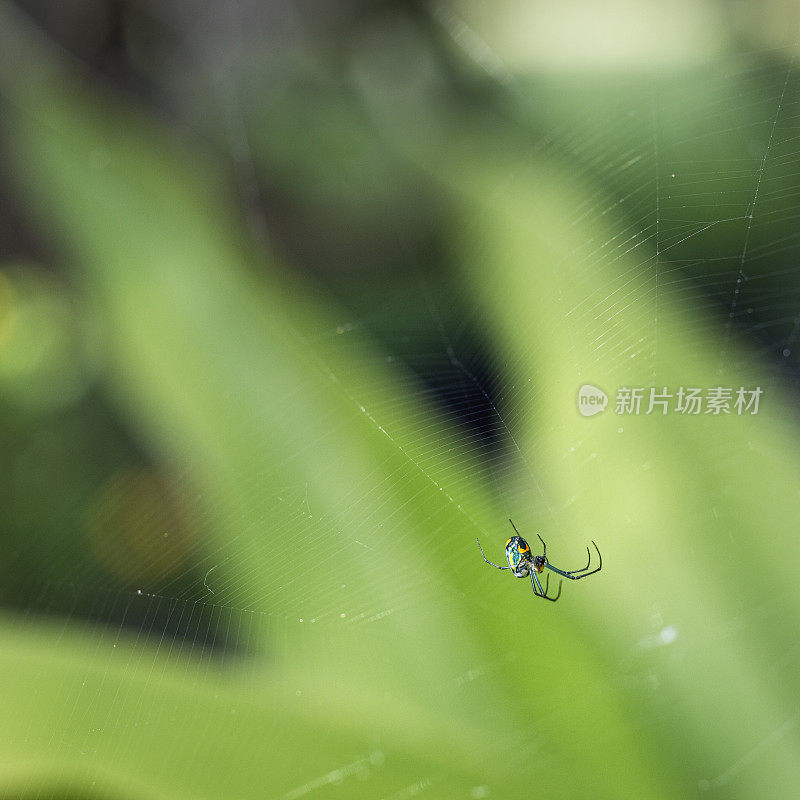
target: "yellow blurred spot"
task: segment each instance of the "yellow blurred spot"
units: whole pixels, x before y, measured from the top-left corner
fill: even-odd
[[[3,347],[10,337],[14,329],[17,317],[16,312],[14,292],[12,284],[8,277],[5,273],[0,271],[0,358],[1,356]]]
[[[65,406],[82,396],[91,376],[86,320],[82,318],[69,289],[44,270],[25,264],[0,272],[0,394],[19,405],[39,410]]]

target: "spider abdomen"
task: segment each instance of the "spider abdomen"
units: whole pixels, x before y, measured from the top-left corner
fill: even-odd
[[[514,575],[520,578],[528,577],[532,569],[536,569],[528,543],[521,536],[514,536],[507,541],[506,546],[506,554],[509,565]]]

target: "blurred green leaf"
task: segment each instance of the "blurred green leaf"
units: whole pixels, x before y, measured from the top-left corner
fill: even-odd
[[[412,375],[386,364],[379,346],[357,331],[338,334],[340,312],[264,253],[251,254],[224,181],[213,173],[214,155],[173,137],[69,74],[7,17],[2,40],[32,68],[19,78],[5,55],[0,82],[14,106],[6,124],[15,171],[37,214],[74,266],[74,277],[100,318],[106,347],[108,390],[154,454],[192,481],[209,537],[196,543],[209,567],[207,601],[226,610],[237,625],[261,628],[263,650],[226,661],[70,621],[58,627],[13,617],[4,621],[0,675],[6,688],[0,774],[4,793],[20,796],[297,797],[324,790],[328,797],[464,797],[487,784],[494,796],[687,797],[703,785],[744,799],[768,783],[786,797],[797,793],[797,677],[781,656],[797,621],[798,597],[790,560],[797,509],[776,486],[800,483],[786,443],[797,447],[797,434],[779,415],[786,405],[773,385],[762,414],[753,419],[582,419],[574,399],[582,381],[604,386],[707,383],[728,343],[706,340],[663,288],[656,313],[651,273],[629,254],[597,264],[590,249],[612,239],[620,225],[611,215],[576,230],[569,215],[592,195],[553,165],[534,160],[523,170],[467,127],[458,146],[422,158],[449,188],[458,220],[450,237],[476,303],[487,315],[516,376],[542,375],[535,394],[516,393],[522,429],[517,477],[557,565],[582,555],[575,543],[596,539],[604,551],[604,572],[553,608],[540,608],[526,587],[487,571],[474,549],[474,533],[502,529],[507,512],[479,481],[463,481],[479,461],[469,444],[422,402]],[[753,385],[759,374],[750,366],[724,373],[725,382]],[[280,487],[312,487],[303,513]],[[765,599],[763,583],[748,580],[754,566],[767,574],[778,600]],[[640,357],[657,327],[658,361]],[[171,601],[132,595],[127,603]]]
[[[490,308],[506,352],[518,375],[546,375],[546,391],[520,392],[518,416],[526,422],[520,445],[547,466],[540,493],[560,513],[542,524],[547,544],[567,536],[604,542],[604,582],[576,598],[584,613],[583,636],[608,671],[592,675],[618,696],[641,743],[655,744],[661,773],[684,783],[677,796],[724,785],[725,797],[757,797],[760,786],[779,787],[779,796],[792,796],[800,790],[795,766],[800,738],[797,723],[798,674],[785,659],[787,636],[797,632],[800,600],[793,562],[800,495],[785,488],[800,485],[800,472],[793,455],[800,444],[787,410],[793,404],[776,382],[766,380],[754,357],[732,339],[709,333],[703,315],[688,308],[684,287],[664,284],[655,292],[655,271],[638,269],[631,251],[603,260],[596,252],[623,224],[609,213],[601,222],[582,219],[579,236],[571,216],[589,193],[546,158],[532,157],[523,166],[496,154],[489,170],[477,159],[459,158],[449,181],[464,188],[462,212],[453,235],[477,302]],[[765,388],[758,416],[646,416],[647,396],[640,416],[601,415],[587,419],[576,413],[577,390],[584,382],[604,388],[612,399],[619,387],[740,386]],[[547,697],[561,689],[560,676],[540,676],[538,689]],[[752,756],[769,742],[769,757],[757,760]],[[541,645],[546,653],[559,648],[556,638]],[[600,753],[608,746],[605,740],[586,747]],[[605,763],[624,763],[609,751]]]

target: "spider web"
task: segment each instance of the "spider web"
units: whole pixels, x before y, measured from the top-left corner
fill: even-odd
[[[243,548],[237,536],[211,547],[181,543],[155,556],[148,552],[122,585],[92,565],[74,564],[68,543],[51,554],[55,575],[46,574],[17,602],[28,616],[47,613],[67,623],[86,617],[86,645],[99,654],[133,632],[133,652],[151,668],[139,705],[156,686],[163,659],[180,651],[192,657],[192,669],[207,675],[251,653],[288,649],[301,642],[340,666],[357,650],[367,672],[381,669],[356,643],[367,629],[397,617],[413,629],[428,591],[429,572],[409,565],[435,560],[447,597],[435,614],[456,625],[466,559],[480,559],[473,539],[480,537],[488,558],[501,563],[509,516],[529,540],[542,531],[554,564],[566,570],[582,566],[591,532],[577,527],[573,511],[593,500],[580,487],[603,481],[614,463],[588,419],[582,437],[563,437],[561,450],[531,448],[530,421],[543,431],[560,424],[546,399],[554,392],[544,358],[525,358],[497,333],[492,305],[504,301],[490,286],[482,295],[459,273],[456,254],[429,247],[429,228],[419,224],[413,233],[386,208],[377,217],[387,232],[369,243],[386,262],[371,276],[365,270],[313,271],[308,280],[336,300],[336,317],[328,326],[294,331],[300,342],[316,355],[321,378],[335,382],[353,409],[345,434],[368,426],[388,441],[391,458],[344,490],[335,502],[318,492],[319,474],[287,481],[297,470],[292,462],[253,477],[265,487],[269,508],[243,508],[247,528],[269,524],[278,542],[304,542],[321,557],[315,580],[300,596],[291,588],[302,565],[296,548]],[[544,165],[573,175],[584,191],[563,220],[578,246],[553,263],[553,313],[567,331],[573,396],[598,373],[621,382],[601,387],[612,397],[625,384],[656,388],[680,378],[669,356],[692,338],[708,345],[715,368],[704,387],[734,384],[752,362],[773,414],[792,418],[799,377],[796,349],[800,318],[797,286],[797,106],[800,84],[793,48],[759,51],[702,65],[689,76],[515,80],[484,52],[477,65],[490,73],[489,92],[513,94],[524,146],[496,178],[492,199],[500,203]],[[636,687],[648,713],[662,714],[662,733],[678,753],[663,707],[670,683],[697,644],[683,634],[694,626],[656,594],[637,598],[642,608],[613,638],[625,658],[609,667],[613,684]],[[208,84],[218,105],[220,139],[232,163],[255,242],[262,244],[273,234],[274,208],[261,179],[246,81],[238,84],[249,37],[232,15],[232,37],[244,50],[222,48],[234,64],[219,66]],[[753,767],[796,738],[797,710],[768,711],[757,720],[751,733],[696,759],[699,789],[736,791]],[[386,756],[376,734],[372,743],[298,782],[284,797],[318,796],[378,771]],[[528,589],[487,568],[470,587],[470,607],[507,615],[534,601]],[[761,603],[731,600],[729,626],[718,635],[744,641],[764,622],[785,613],[792,598],[779,592]],[[465,652],[451,681],[461,691],[502,670],[516,657],[510,644],[492,653]],[[187,521],[167,490],[164,505],[129,523],[135,530],[171,523],[200,529],[213,524],[200,496]],[[604,542],[606,585],[626,579],[613,565],[627,544],[647,579],[664,570],[626,530],[617,541]],[[51,744],[55,753],[73,747],[64,732],[84,726],[92,708],[67,685]],[[426,506],[414,531],[387,513],[412,475]],[[412,766],[406,783],[392,797],[439,796],[441,777]],[[578,711],[560,705],[557,693],[539,705],[541,730],[551,733]],[[294,424],[296,394],[322,392],[312,383],[268,400],[268,412]],[[388,587],[374,603],[341,565],[384,574]],[[549,475],[553,459],[568,462],[577,476],[572,493],[554,493]],[[797,646],[764,660],[765,674],[779,678],[797,668]],[[201,23],[186,36],[183,69],[192,72],[208,31]],[[743,419],[719,458],[745,463],[748,435]],[[114,710],[94,733],[101,753],[106,727],[149,725],[146,715],[123,721]],[[680,536],[701,574],[712,570],[715,553]],[[650,470],[658,456],[639,450],[624,462],[633,480]],[[612,425],[648,439],[659,420],[621,418]],[[712,497],[698,515],[719,516],[741,486]],[[272,577],[254,596],[248,577],[250,560]],[[114,490],[107,485],[97,513],[99,530],[112,514]],[[275,244],[302,264],[309,252],[277,234]],[[469,249],[485,231],[480,217],[473,229],[460,229],[461,247]],[[324,418],[314,422],[314,439],[323,448],[330,429]],[[609,599],[609,593],[588,582],[567,589]],[[538,752],[543,737],[525,733],[524,752]],[[731,529],[731,548],[759,546],[737,538],[742,531]],[[641,335],[632,340],[617,323],[629,319]],[[356,535],[347,525],[355,516],[367,521]],[[575,622],[596,648],[598,634]],[[432,701],[440,687],[428,685],[420,693]],[[788,485],[777,495],[795,499],[797,487]],[[487,796],[491,788],[477,784],[471,796]],[[191,480],[177,468],[172,476],[178,485]],[[604,614],[594,607],[585,618],[599,622]],[[613,273],[613,287],[594,277]],[[357,350],[365,339],[378,344],[366,351]]]

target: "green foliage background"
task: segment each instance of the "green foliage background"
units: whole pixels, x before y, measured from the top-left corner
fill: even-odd
[[[371,204],[398,205],[397,228],[419,229],[425,216],[408,197],[435,208],[455,280],[491,336],[513,383],[536,375],[537,393],[513,392],[517,461],[507,476],[561,563],[580,558],[582,543],[593,537],[603,549],[604,571],[545,608],[514,582],[485,568],[474,545],[476,531],[490,531],[486,549],[499,559],[509,510],[484,474],[483,455],[434,404],[424,405],[416,375],[384,359],[386,345],[363,329],[316,341],[307,333],[334,329],[350,312],[287,264],[269,235],[256,248],[213,145],[164,125],[80,72],[3,4],[0,73],[8,170],[41,234],[70,265],[65,287],[55,289],[31,267],[9,264],[5,274],[37,325],[54,326],[61,396],[72,386],[68,364],[81,361],[151,459],[192,486],[201,552],[226,554],[213,573],[214,604],[230,613],[223,625],[254,628],[257,648],[220,655],[184,651],[175,639],[95,623],[68,616],[70,588],[48,616],[6,609],[0,623],[0,796],[25,798],[484,797],[683,798],[700,794],[737,798],[797,796],[798,719],[796,523],[800,509],[799,435],[791,396],[708,304],[698,282],[668,282],[670,252],[660,255],[663,284],[653,292],[652,240],[611,258],[600,251],[628,225],[620,207],[575,223],[576,208],[597,206],[597,185],[564,157],[530,149],[523,128],[535,110],[511,99],[489,122],[465,103],[441,107],[397,77],[399,101],[387,103],[381,68],[361,71],[374,129],[337,95],[281,97],[285,128],[272,127],[253,143],[255,157],[308,208],[345,202],[372,233]],[[753,123],[769,127],[777,99],[703,69],[652,74],[620,91],[612,79],[540,79],[538,125],[559,125],[587,147],[616,153],[614,138],[639,146],[653,136],[651,97],[661,98],[657,145],[711,157],[683,142],[712,93],[753,92]],[[658,385],[765,385],[763,409],[755,418],[582,418],[574,412],[577,386],[653,385],[653,360],[629,357],[654,350]],[[52,553],[71,571],[67,533],[42,538],[9,519],[6,582],[23,580]],[[6,449],[21,421],[14,406],[29,378],[14,367],[10,333],[3,358]],[[282,486],[313,486],[313,517],[301,520],[275,489]],[[643,164],[616,168],[604,190],[652,181]],[[370,624],[320,618],[337,607],[387,613]],[[64,434],[46,409],[34,418],[49,442]],[[735,141],[716,146],[715,157],[734,164],[741,156]],[[741,237],[742,225],[709,244],[710,256]],[[59,506],[67,519],[84,499],[66,489]],[[784,108],[790,117],[797,105],[796,79],[790,74]],[[745,130],[748,105],[738,101],[730,124]],[[665,218],[662,242],[678,242],[682,229]],[[405,32],[394,47],[412,57],[418,44]],[[789,64],[780,60],[764,82],[774,89]],[[244,103],[257,121],[262,106],[256,95]],[[59,323],[64,296],[77,306]],[[622,125],[618,107],[641,112]],[[385,327],[414,311],[399,306]]]

